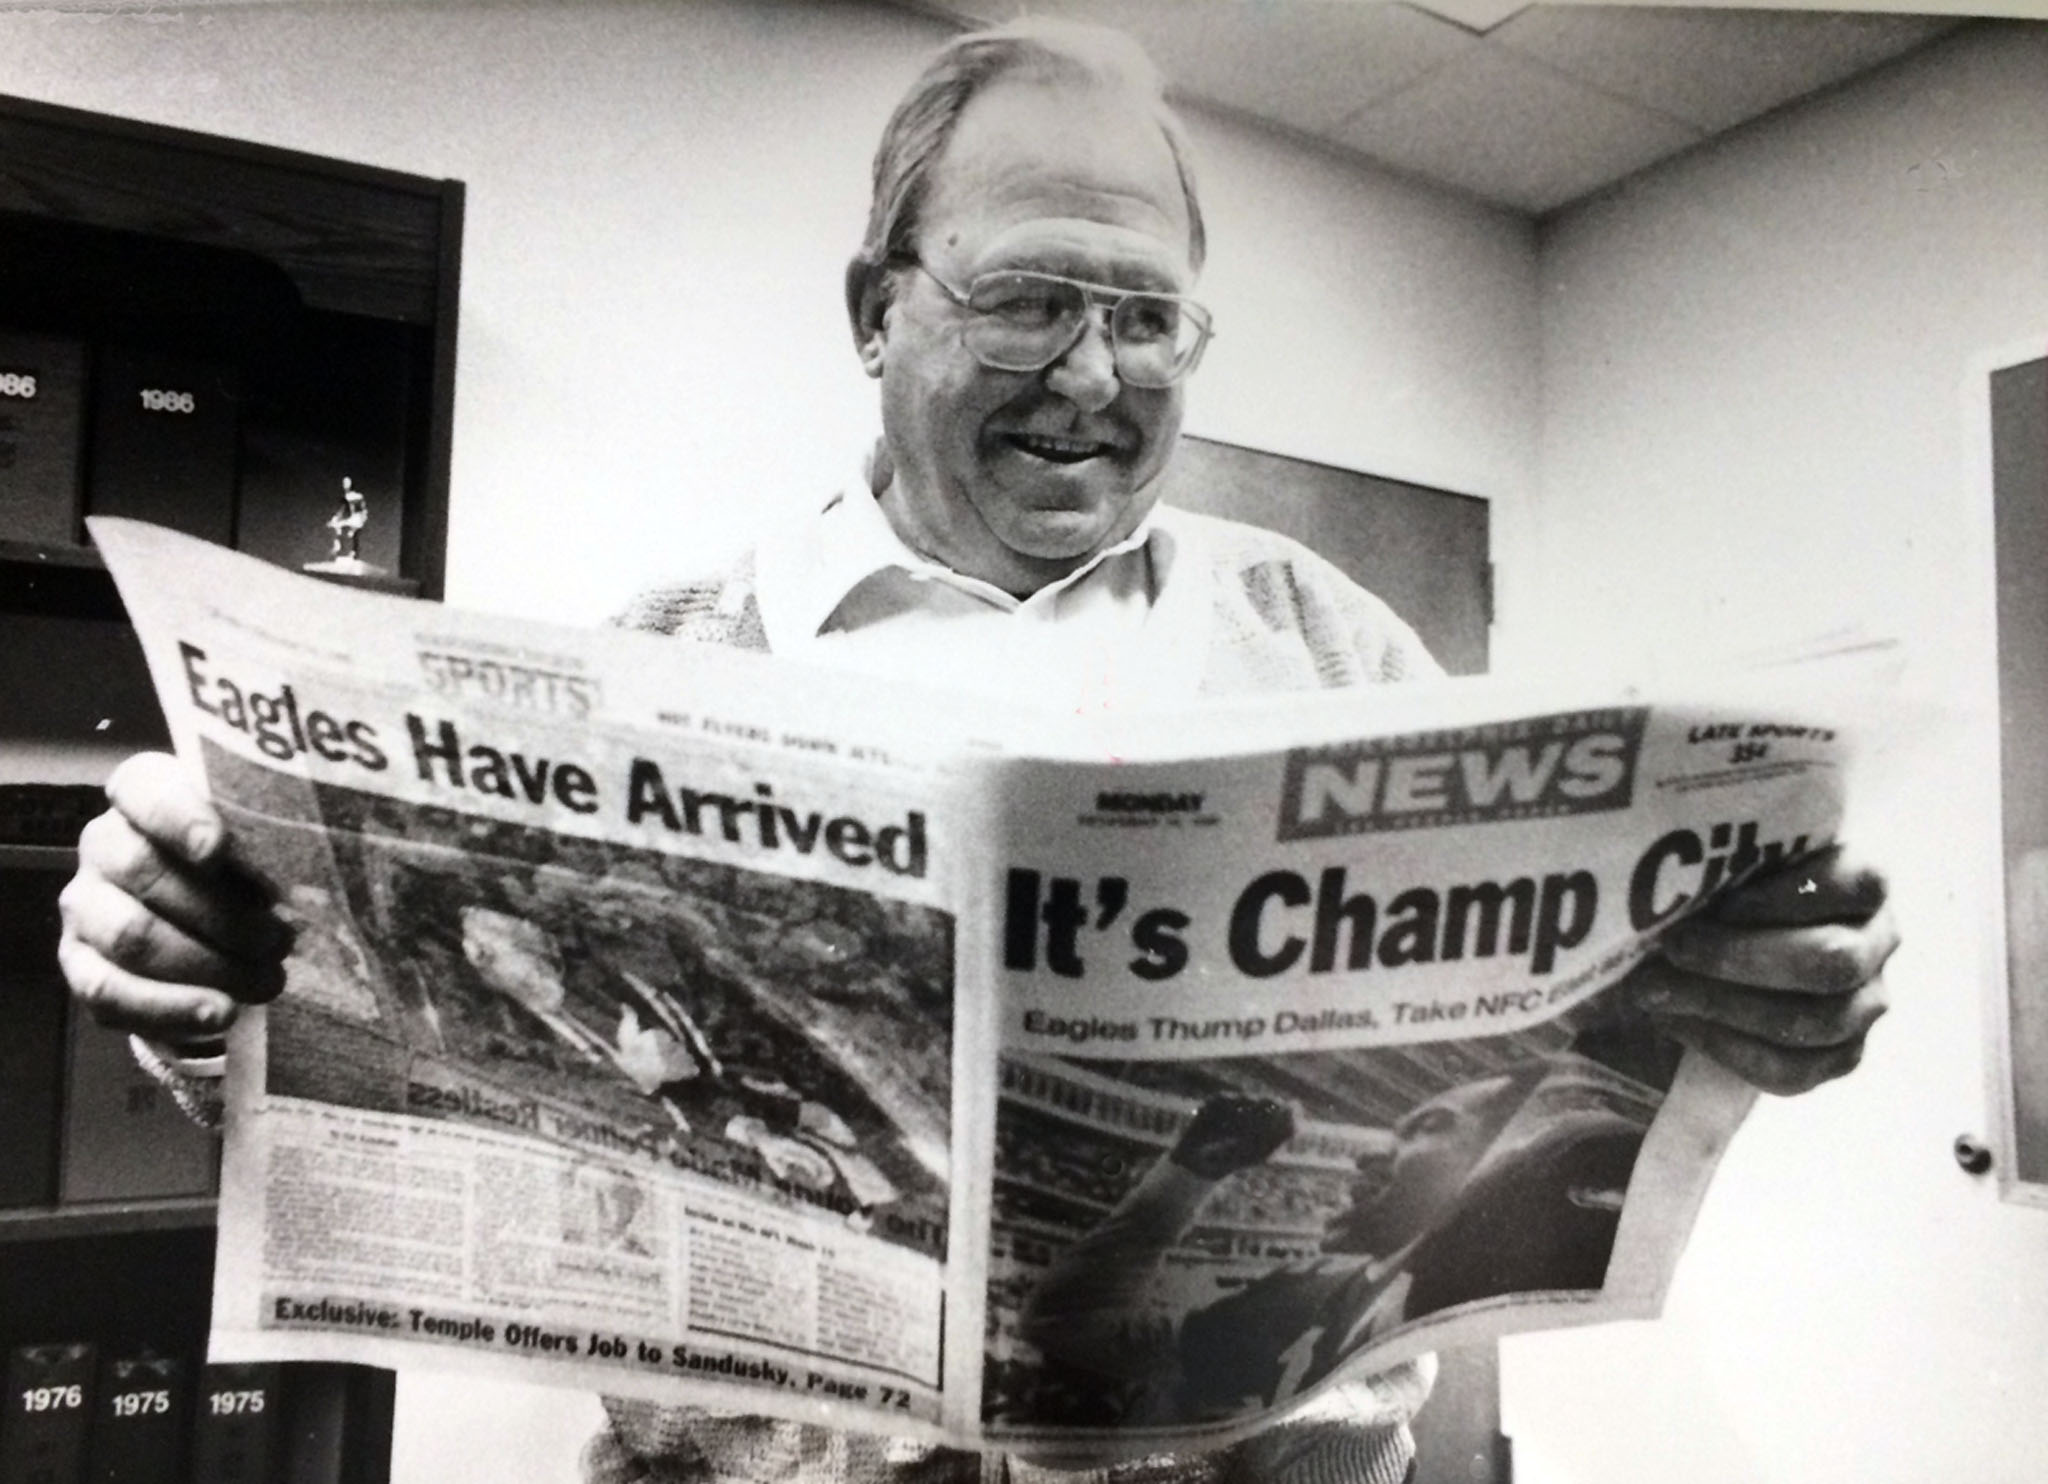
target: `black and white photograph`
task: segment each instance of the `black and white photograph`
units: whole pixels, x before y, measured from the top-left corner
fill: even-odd
[[[1601,1289],[1636,1157],[1677,1065],[1677,1050],[1640,1022],[1624,1026],[1597,1000],[1539,1031],[1438,1044],[1161,1062],[1008,1057],[999,1111],[985,1408],[991,1421],[1020,1425],[1143,1426],[1222,1422],[1283,1404],[1325,1379],[1347,1356],[1419,1319],[1493,1298]]]
[[[2034,1483],[2048,1450],[2048,790],[2042,787],[2041,386],[2048,328],[2048,15],[2036,0],[1847,7],[1436,0],[0,0],[0,1107],[15,1134],[0,1151],[0,1476],[124,1455],[108,1379],[178,1356],[176,1477],[233,1447],[285,1480],[407,1484],[1023,1484],[1109,1477],[1156,1484]],[[178,756],[90,519],[169,526],[337,591],[836,669],[898,730],[911,687],[1101,727],[1164,709],[1198,750],[1211,702],[1282,708],[1312,690],[1371,713],[1388,687],[1589,678],[1608,700],[1713,674],[1866,675],[1888,778],[1849,801],[1839,844],[1737,885],[1670,933],[1600,1003],[1685,1061],[1616,1059],[1575,1019],[1472,1065],[1415,1049],[1149,1064],[994,1049],[971,1088],[953,1061],[993,1013],[966,916],[873,893],[301,787]],[[789,1371],[787,1407],[560,1387],[413,1366],[288,1365],[260,1384],[204,1364],[236,1249],[238,1040],[258,1005],[290,1100],[478,1142],[530,1119],[627,1148],[564,1150],[533,1219],[548,1241],[623,1271],[681,1254],[685,1230],[618,1176],[660,1163],[717,1206],[741,1189],[849,1244],[812,1264],[729,1228],[732,1291],[781,1300],[827,1267],[848,1311],[787,1308],[879,1353],[900,1329],[920,1413],[826,1365]],[[990,1444],[976,1421],[1101,1432],[1217,1423],[1325,1377],[1357,1340],[1602,1268],[1603,1222],[1702,1067],[1737,1105],[1655,1319],[1518,1333],[1337,1380],[1240,1439],[1116,1462]],[[103,1161],[130,1184],[77,1199],[89,1155],[181,1140],[177,1194],[156,1157]],[[339,1331],[374,1312],[340,1286],[302,1301]],[[953,1267],[994,1225],[990,1281],[943,1290]],[[249,1431],[250,1394],[325,1431]],[[350,634],[293,634],[346,666]],[[1081,933],[1079,899],[1040,926]]]

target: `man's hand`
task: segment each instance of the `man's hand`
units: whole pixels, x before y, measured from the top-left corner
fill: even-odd
[[[1295,1133],[1295,1120],[1291,1106],[1277,1099],[1234,1093],[1218,1093],[1205,1100],[1178,1139],[1169,1157],[1178,1165],[1206,1180],[1220,1180],[1236,1171],[1263,1162]]]
[[[107,783],[111,809],[88,823],[80,837],[78,871],[59,896],[63,927],[57,957],[75,998],[99,1023],[191,1051],[212,1050],[242,1004],[271,1000],[284,987],[283,960],[292,932],[272,910],[265,891],[228,860],[221,819],[168,754],[141,754],[123,761]]]
[[[1881,874],[1833,847],[1725,892],[1697,916],[1677,925],[1627,981],[1635,1004],[1675,1039],[1705,1053],[1762,1089],[1779,1094],[1797,1094],[1853,1070],[1861,1058],[1866,1035],[1887,1007],[1879,972],[1899,942]]]

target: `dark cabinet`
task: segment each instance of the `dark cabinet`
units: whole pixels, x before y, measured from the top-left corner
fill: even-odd
[[[123,1192],[120,1175],[66,1183],[67,1165],[96,1116],[78,1102],[94,1026],[70,1024],[54,962],[56,892],[68,875],[79,823],[101,808],[100,784],[121,755],[163,741],[163,725],[114,589],[85,536],[84,516],[101,511],[156,520],[294,567],[327,557],[344,478],[371,500],[360,553],[430,599],[442,593],[463,198],[461,184],[0,97],[0,1056],[10,1140],[0,1155],[0,1354],[30,1343],[87,1342],[109,1355],[138,1347],[196,1358],[203,1353],[214,1234],[203,1164],[165,1195],[165,1161],[145,1161],[157,1183]],[[388,1474],[390,1376],[352,1367],[290,1368],[281,1397],[293,1423],[277,1453],[283,1478],[371,1482]],[[147,1087],[115,1097],[108,1115],[147,1120]]]

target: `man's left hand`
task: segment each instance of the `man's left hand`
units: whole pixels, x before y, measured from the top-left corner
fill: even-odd
[[[1657,951],[1629,977],[1629,991],[1635,1004],[1674,1039],[1705,1053],[1765,1091],[1788,1095],[1806,1091],[1856,1068],[1870,1028],[1888,1007],[1879,973],[1899,941],[1882,875],[1834,846],[1733,888],[1663,936]]]

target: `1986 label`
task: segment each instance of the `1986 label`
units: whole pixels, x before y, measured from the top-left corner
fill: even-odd
[[[142,388],[139,393],[141,405],[144,411],[189,414],[196,412],[196,397],[188,391],[152,388]]]

